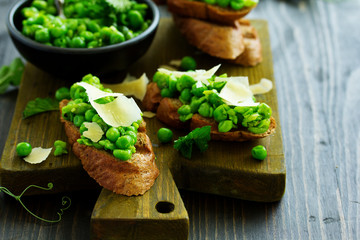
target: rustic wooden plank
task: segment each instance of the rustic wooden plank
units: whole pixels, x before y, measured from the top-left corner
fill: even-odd
[[[132,197],[121,196],[104,189],[101,193],[95,206],[91,218],[91,238],[96,240],[105,239],[132,239],[136,240],[147,239],[151,240],[160,239],[175,239],[182,240],[188,238],[189,226],[189,218],[181,197],[170,172],[167,166],[166,162],[158,163],[161,173],[152,188],[142,196]]]

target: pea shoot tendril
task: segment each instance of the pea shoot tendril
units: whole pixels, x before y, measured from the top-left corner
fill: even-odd
[[[17,200],[23,207],[26,211],[36,218],[42,221],[49,223],[56,223],[61,221],[64,211],[68,209],[71,205],[71,200],[69,197],[65,196],[62,197],[62,204],[63,208],[62,208],[57,212],[58,218],[59,219],[53,220],[48,220],[40,217],[35,214],[28,209],[21,200],[21,198],[26,191],[31,188],[37,188],[43,190],[50,191],[53,187],[53,183],[49,182],[47,187],[48,188],[35,185],[30,185],[26,188],[23,191],[20,195],[15,195],[6,188],[1,186],[0,187],[0,193],[1,191],[3,192]]]

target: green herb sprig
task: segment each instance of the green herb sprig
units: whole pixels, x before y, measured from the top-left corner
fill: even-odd
[[[174,144],[174,148],[180,152],[183,156],[189,159],[191,159],[192,153],[192,147],[194,143],[202,153],[203,152],[208,148],[208,140],[209,142],[211,138],[210,136],[211,126],[206,126],[201,128],[197,128],[190,132],[188,135],[181,137],[177,140],[175,140]]]
[[[59,101],[58,101],[55,99],[51,98],[47,97],[49,98],[37,98],[34,100],[28,102],[23,112],[23,119],[25,119],[36,114],[48,111],[59,110]]]
[[[68,209],[71,205],[71,200],[70,198],[66,196],[62,197],[62,206],[65,206],[57,212],[58,218],[59,219],[53,220],[49,220],[42,218],[38,216],[32,212],[25,206],[21,200],[21,198],[26,191],[30,188],[36,188],[47,191],[52,189],[53,188],[53,184],[52,183],[48,183],[48,187],[47,188],[35,185],[30,185],[19,195],[15,195],[8,190],[7,188],[3,187],[0,186],[0,193],[1,191],[17,200],[23,207],[23,208],[33,216],[38,219],[45,222],[50,223],[56,223],[61,221],[64,211]]]

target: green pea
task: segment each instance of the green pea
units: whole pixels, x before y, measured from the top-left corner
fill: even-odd
[[[91,122],[93,118],[95,115],[96,114],[97,114],[95,110],[93,109],[88,109],[85,113],[85,120],[89,122]]]
[[[56,15],[57,14],[57,10],[55,6],[48,6],[46,10],[47,13],[52,15]]]
[[[106,135],[107,139],[108,139],[113,142],[116,142],[119,137],[120,137],[120,133],[118,129],[114,127],[112,127],[108,129],[106,133]]]
[[[235,10],[239,10],[243,8],[245,5],[243,0],[234,0],[230,1],[230,7]]]
[[[153,77],[153,81],[157,83],[157,84],[160,89],[167,88],[169,87],[169,76],[166,74],[160,72],[156,72]]]
[[[191,92],[194,96],[199,97],[205,96],[204,95],[204,93],[203,92],[208,89],[203,83],[201,87],[197,87],[195,83],[192,87]]]
[[[132,153],[130,149],[124,149],[126,150],[120,149],[115,149],[113,152],[114,157],[122,161],[126,161],[130,159],[131,159]]]
[[[92,32],[88,31],[83,31],[80,33],[80,37],[82,37],[86,40],[85,41],[89,42],[93,40],[94,38],[94,34]]]
[[[35,32],[35,40],[38,42],[45,43],[49,41],[50,39],[50,34],[48,29],[47,28],[43,28],[38,30]]]
[[[224,120],[226,121],[221,121],[218,126],[218,131],[221,132],[227,132],[231,130],[233,126],[233,124],[231,120]]]
[[[132,140],[131,143],[131,145],[134,145],[137,141],[137,133],[133,131],[127,131],[123,134],[126,136],[130,136]]]
[[[229,6],[230,2],[230,0],[217,0],[217,4],[221,7],[225,8]]]
[[[67,46],[67,41],[65,37],[60,37],[62,38],[56,38],[53,43],[54,43],[54,46],[59,47],[66,48]]]
[[[227,111],[224,105],[221,105],[215,109],[213,115],[214,113],[214,117],[215,121],[220,122],[226,120],[228,117]]]
[[[25,157],[29,155],[31,153],[32,149],[32,147],[29,143],[25,142],[21,142],[19,143],[18,143],[16,147],[16,151],[17,155],[21,157]]]
[[[32,6],[38,9],[39,10],[45,10],[47,7],[47,3],[46,1],[36,0],[32,2],[31,6]]]
[[[173,137],[173,133],[170,129],[166,128],[160,128],[157,133],[157,136],[160,142],[163,143],[167,143],[171,141]]]
[[[200,98],[199,98],[195,96],[193,97],[192,97],[190,105],[191,109],[191,112],[194,113],[198,112],[198,110],[201,104],[205,101],[207,100],[204,97]]]
[[[99,42],[95,40],[90,42],[89,42],[87,46],[87,48],[95,48],[100,46]]]
[[[160,93],[163,98],[168,97],[166,98],[170,98],[173,97],[173,93],[171,92],[169,88],[162,88]]]
[[[221,105],[222,103],[223,105],[223,103],[222,99],[217,95],[219,94],[213,93],[212,93],[208,96],[208,100],[210,104],[211,104],[215,107],[217,107]]]
[[[222,88],[225,86],[226,82],[225,81],[221,81],[219,82],[215,82],[212,84],[212,88],[217,90],[217,92],[221,92]]]
[[[71,47],[76,48],[85,48],[86,46],[85,39],[82,37],[76,36],[78,37],[74,37],[71,41]]]
[[[58,38],[64,35],[67,31],[67,29],[66,25],[62,24],[64,25],[57,26],[52,28],[50,28],[50,33],[53,38]]]
[[[108,140],[105,140],[104,150],[105,148],[105,150],[109,150],[114,151],[112,150],[116,149],[116,145]]]
[[[259,124],[257,126],[253,127],[249,127],[248,130],[253,133],[258,134],[264,133],[269,129],[270,123],[271,122],[270,119],[265,119],[261,120]]]
[[[192,95],[191,92],[192,91],[188,88],[187,88],[183,90],[180,95],[179,100],[184,104],[190,103]]]
[[[75,114],[79,114],[84,115],[86,111],[92,108],[90,104],[81,102],[79,103],[77,103],[73,105],[72,106],[71,112]],[[80,99],[75,99],[78,100],[82,100]]]
[[[201,104],[198,109],[199,114],[204,117],[212,117],[213,115],[213,111],[214,111],[210,104],[207,102],[205,102]]]
[[[65,87],[62,87],[58,89],[55,93],[55,98],[59,101],[63,100],[64,99],[70,99],[70,92],[69,88]]]
[[[130,27],[133,29],[140,29],[142,26],[144,22],[144,21],[143,17],[139,11],[135,10],[130,10],[127,15]]]
[[[178,91],[180,92],[184,89],[187,88],[191,89],[193,84],[197,83],[196,82],[191,76],[186,75],[182,75],[177,81],[176,86]]]
[[[131,136],[127,135],[125,135],[120,137],[119,137],[116,142],[117,143],[115,143],[118,148],[122,149],[126,149],[130,147],[133,140],[132,140]]]
[[[172,73],[169,77],[169,90],[173,93],[175,93],[177,90],[176,85],[177,79]]]
[[[194,70],[195,70],[197,65],[195,59],[189,56],[184,56],[186,57],[183,57],[181,61],[180,68],[185,71]]]
[[[233,109],[231,109],[227,111],[229,119],[236,125],[238,123],[238,119],[236,111]]]
[[[28,8],[23,8],[21,12],[22,14],[25,18],[30,18],[35,16],[38,15],[39,12],[37,8],[33,7],[26,7]]]
[[[265,147],[261,145],[260,145],[253,147],[251,151],[253,158],[260,160],[264,160],[267,156],[267,151]]]
[[[125,41],[125,37],[124,36],[121,32],[117,31],[115,32],[113,32],[110,36],[110,44],[114,44],[123,42]]]
[[[82,134],[84,134],[82,133],[88,130],[85,126],[84,123],[82,123],[79,130],[81,135]]]
[[[87,29],[93,33],[99,32],[101,28],[99,25],[99,24],[92,20],[93,21],[89,21],[86,26],[87,26]]]
[[[66,142],[60,140],[56,140],[54,143],[54,148],[55,148],[54,152],[54,156],[59,156],[65,154],[69,153],[68,152],[66,148]]]
[[[191,113],[191,109],[190,105],[183,105],[177,110],[179,111],[177,111],[179,115],[187,115]]]
[[[180,121],[185,122],[191,119],[193,115],[191,112],[190,114],[184,115],[180,115],[179,118]]]
[[[76,127],[80,127],[85,120],[85,119],[84,115],[75,115],[73,121],[73,122]]]
[[[258,113],[262,115],[266,118],[270,118],[272,114],[272,110],[271,109],[267,104],[263,103],[262,103],[258,105]]]

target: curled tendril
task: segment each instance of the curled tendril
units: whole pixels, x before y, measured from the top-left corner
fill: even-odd
[[[56,223],[61,221],[64,211],[68,209],[71,205],[71,200],[69,197],[65,196],[62,197],[62,205],[63,207],[57,212],[58,218],[59,219],[53,220],[49,220],[42,218],[38,216],[32,212],[25,206],[21,200],[21,198],[26,191],[30,188],[36,188],[47,191],[52,189],[53,187],[53,183],[49,182],[47,188],[35,185],[30,185],[26,188],[23,191],[20,195],[15,195],[8,190],[7,188],[3,187],[0,186],[0,192],[2,191],[8,195],[16,199],[23,207],[26,211],[36,218],[42,221],[49,223]]]

